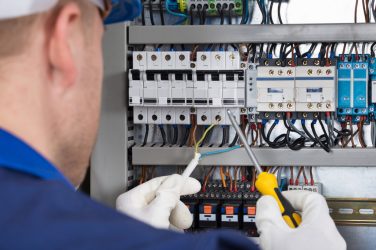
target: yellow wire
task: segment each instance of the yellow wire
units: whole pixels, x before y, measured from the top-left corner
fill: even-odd
[[[214,124],[212,124],[212,125],[208,127],[205,131],[203,135],[200,139],[195,145],[195,154],[199,153],[198,152],[199,145],[200,145],[207,135],[210,130],[216,125]]]

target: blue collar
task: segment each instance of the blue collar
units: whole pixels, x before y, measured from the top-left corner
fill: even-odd
[[[5,168],[16,171],[31,175],[45,180],[57,180],[61,181],[70,187],[74,188],[70,182],[62,175],[56,167],[41,155],[35,150],[20,139],[4,130],[0,129],[0,168]]]

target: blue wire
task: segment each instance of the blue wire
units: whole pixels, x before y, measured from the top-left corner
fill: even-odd
[[[205,157],[214,155],[219,154],[220,154],[228,152],[241,148],[241,146],[239,145],[233,147],[220,150],[208,152],[202,153],[200,159],[204,158]]]
[[[166,0],[165,2],[165,6],[168,13],[172,15],[186,18],[188,17],[186,14],[182,13],[175,12],[171,11],[169,7],[170,3],[170,0]]]

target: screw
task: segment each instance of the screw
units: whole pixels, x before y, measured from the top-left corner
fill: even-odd
[[[274,108],[274,104],[273,103],[269,103],[269,108],[272,109]]]
[[[253,65],[249,65],[248,69],[249,68],[251,70],[253,70]]]
[[[320,64],[320,62],[317,58],[315,61],[314,59],[314,64],[315,66],[319,66]]]
[[[307,118],[308,116],[308,114],[306,113],[304,113],[302,114],[303,118]]]
[[[307,60],[303,60],[302,65],[303,63],[303,67],[304,66],[308,65],[308,61]]]
[[[179,117],[181,121],[184,121],[185,119],[185,115],[180,115],[180,117]]]
[[[190,66],[190,68],[195,68],[196,65],[193,63],[191,63]]]
[[[307,106],[308,109],[312,109],[313,108],[313,104],[312,103],[308,103]]]
[[[313,71],[312,69],[308,69],[307,72],[308,75],[312,75]]]
[[[168,53],[165,57],[166,62],[167,61],[170,61],[171,59],[171,57]]]
[[[184,61],[185,59],[185,55],[179,55],[179,59],[180,61]]]
[[[351,65],[350,64],[346,64],[346,68],[350,69],[351,67]]]
[[[241,108],[240,112],[241,110],[241,113],[246,113],[246,108]]]
[[[359,64],[355,64],[355,68],[358,69],[359,68]]]
[[[282,109],[283,108],[283,104],[281,103],[279,103],[278,106],[278,108]]]
[[[157,56],[156,55],[152,55],[151,57],[152,61],[156,61],[157,60]]]
[[[264,64],[265,66],[269,66],[269,61],[265,61]]]
[[[201,58],[202,61],[204,61],[208,58],[207,57],[206,55],[202,55]]]
[[[320,103],[318,103],[317,106],[318,109],[321,109],[322,108],[322,104]]]
[[[329,103],[327,103],[326,106],[327,109],[330,109],[331,108],[331,104]]]
[[[283,63],[279,60],[277,60],[276,63],[277,66],[281,66],[282,64]]]
[[[166,120],[169,121],[172,119],[171,115],[166,115]]]
[[[221,60],[221,56],[218,54],[216,54],[215,57],[216,60],[219,61]]]
[[[141,54],[138,54],[136,57],[137,60],[140,61],[144,58],[143,57]]]
[[[287,106],[288,110],[289,109],[293,108],[293,104],[292,103],[288,103]]]
[[[246,64],[245,63],[241,63],[240,66],[242,68],[246,68]]]
[[[222,116],[218,115],[215,117],[216,121],[219,121],[217,122],[221,121],[221,117]]]
[[[317,75],[321,75],[322,74],[322,70],[320,69],[317,70]]]
[[[327,71],[326,69],[326,74],[329,75],[333,72],[329,69]]]
[[[193,107],[191,107],[190,110],[191,113],[195,113],[196,111],[197,110]]]
[[[287,73],[290,77],[293,73],[293,71],[292,70],[288,70]]]
[[[283,71],[281,70],[280,71],[279,69],[278,74],[280,77],[283,73]]]
[[[269,75],[274,75],[274,70],[269,70]]]
[[[208,120],[207,119],[207,116],[203,115],[202,117],[201,115],[201,120],[204,121]]]
[[[281,118],[281,113],[277,113],[276,116],[277,118]]]
[[[270,114],[268,113],[266,113],[264,114],[265,118],[269,118],[270,116]]]
[[[314,118],[318,118],[319,114],[318,113],[314,113],[313,116]]]

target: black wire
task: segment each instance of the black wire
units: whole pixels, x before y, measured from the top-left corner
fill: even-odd
[[[235,145],[237,142],[239,138],[238,134],[236,132],[236,134],[233,140],[229,146],[230,147],[236,146]]]
[[[372,42],[371,49],[371,57],[373,57],[374,59],[375,55],[375,50],[376,42],[374,42],[373,44]]]
[[[212,135],[212,134],[214,130],[215,129],[211,129],[211,131],[210,129],[206,136],[202,142],[199,146],[202,147],[209,142],[210,142]]]
[[[202,22],[202,17],[201,13],[202,5],[198,4],[200,5],[197,5],[197,14],[199,17],[199,25],[200,25],[204,24]]]
[[[311,124],[311,129],[313,133],[317,143],[327,152],[330,152],[330,148],[327,146],[325,141],[322,141],[322,138],[326,136],[324,135],[323,135],[319,137],[316,132],[315,128],[315,124],[313,121]]]
[[[194,15],[193,8],[194,10],[194,5],[191,5],[189,12],[190,16],[190,25],[194,25]]]
[[[305,122],[301,122],[301,123],[303,130],[307,135],[313,142],[317,142],[316,138],[313,136],[312,135],[308,130],[305,124]]]
[[[160,0],[159,5],[159,10],[161,22],[161,25],[165,25],[164,14],[163,4],[161,0]]]
[[[274,1],[272,0],[270,5],[269,12],[269,19],[272,25],[273,24],[274,24],[272,13],[273,9]]]
[[[180,144],[179,147],[184,147],[182,146],[186,145],[189,137],[190,131],[190,126],[186,126],[185,129],[185,130],[184,134],[183,139]]]
[[[142,16],[141,14],[142,21],[142,25],[145,26],[146,22],[145,21],[145,7],[143,3],[142,8],[142,13],[141,11]]]
[[[204,25],[206,21],[206,17],[208,6],[205,4],[202,11],[202,24]]]
[[[282,0],[279,0],[278,5],[278,17],[280,24],[284,24],[283,23],[281,15],[281,10]]]
[[[286,144],[286,136],[285,134],[279,135],[279,136],[275,138],[273,142],[270,140],[270,136],[276,125],[276,123],[274,122],[269,130],[267,136],[265,133],[265,125],[262,125],[261,128],[261,135],[265,142],[272,148],[280,148],[285,146]]]
[[[154,21],[153,12],[152,7],[153,9],[152,5],[152,1],[149,1],[149,13],[151,25],[155,25]]]
[[[147,124],[145,124],[145,133],[143,142],[141,146],[142,147],[144,147],[147,143],[149,132],[149,125]]]
[[[232,10],[234,7],[234,5],[232,4],[229,5],[228,16],[228,24],[231,25],[232,23]]]
[[[222,128],[223,133],[222,131],[222,141],[220,145],[219,146],[219,147],[223,147],[226,143],[226,128],[224,125]]]
[[[312,53],[315,49],[317,45],[317,43],[312,43],[308,51],[302,54],[302,58],[309,56],[308,55],[308,54],[312,54]]]
[[[242,18],[240,24],[246,24],[247,20],[246,13],[246,8],[247,10],[246,6],[247,2],[246,4],[246,0],[242,0],[242,8],[243,6],[242,11]]]
[[[262,16],[262,20],[261,24],[265,24],[266,17],[265,16],[265,11],[261,4],[261,1],[259,0],[257,0],[257,3],[261,12]]]
[[[170,146],[176,145],[178,140],[178,127],[175,125],[173,125],[173,137],[172,142]]]
[[[160,130],[162,138],[162,142],[163,140],[161,147],[164,147],[165,146],[167,142],[165,130],[164,131],[163,125],[159,125]]]

